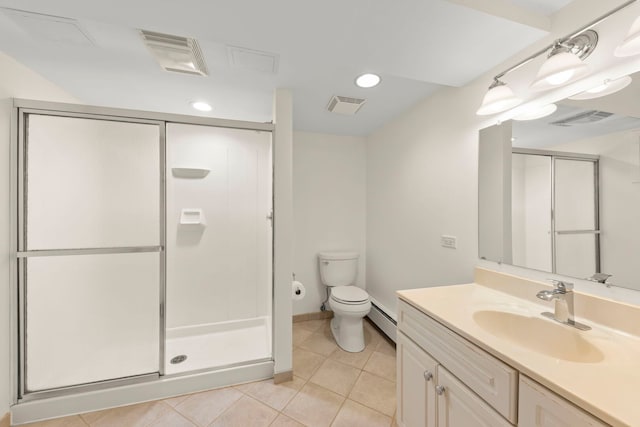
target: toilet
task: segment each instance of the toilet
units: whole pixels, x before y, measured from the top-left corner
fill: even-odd
[[[334,314],[331,324],[332,333],[339,347],[348,352],[360,352],[365,348],[363,323],[363,318],[371,311],[371,303],[368,293],[355,285],[357,275],[359,254],[355,252],[322,252],[318,255],[320,275],[322,283],[330,288],[329,305]]]

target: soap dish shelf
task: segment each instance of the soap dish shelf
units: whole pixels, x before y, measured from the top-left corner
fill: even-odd
[[[174,177],[180,178],[197,179],[206,177],[211,170],[204,168],[182,167],[172,167],[172,173]]]
[[[202,209],[198,208],[186,208],[181,210],[180,221],[179,220],[180,225],[184,225],[193,226],[191,225],[205,226],[206,224],[204,213]]]

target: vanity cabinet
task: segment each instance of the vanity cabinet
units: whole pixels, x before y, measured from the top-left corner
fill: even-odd
[[[605,427],[607,425],[573,405],[554,393],[525,376],[521,376],[519,388],[519,427],[573,427],[577,426],[586,427]]]
[[[397,421],[400,427],[585,427],[603,427],[607,425],[524,375],[405,302],[400,300],[399,305],[397,344],[397,396],[398,400]]]
[[[437,362],[402,333],[398,332],[396,340],[397,360],[397,398],[398,406],[397,419],[400,426],[410,427],[434,427],[436,423],[436,393],[435,386]]]
[[[398,407],[397,420],[400,426],[411,427],[465,427],[469,426],[488,427],[510,427],[511,425],[498,414],[472,391],[423,350],[410,340],[407,336],[400,332],[397,337],[398,380]]]
[[[399,313],[397,347],[398,373],[398,423],[405,427],[448,427],[487,426],[506,427],[512,425],[506,420],[516,420],[517,371],[458,336],[401,300]]]
[[[449,372],[440,365],[437,370],[437,384],[439,394],[437,400],[437,427],[466,427],[470,426],[479,427],[512,427],[512,425],[503,418],[468,387],[458,380]]]

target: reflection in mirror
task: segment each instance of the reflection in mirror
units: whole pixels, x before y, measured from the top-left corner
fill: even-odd
[[[586,278],[619,286],[640,289],[640,264],[636,260],[640,250],[640,101],[640,73],[636,73],[630,85],[620,92],[596,99],[562,101],[553,115],[533,121],[514,121],[482,130],[480,134],[479,191],[479,252],[481,258],[579,278]],[[504,217],[500,227],[485,228],[498,213]],[[489,168],[501,164],[501,171]],[[500,179],[486,179],[501,173]],[[504,128],[500,133],[493,129]]]

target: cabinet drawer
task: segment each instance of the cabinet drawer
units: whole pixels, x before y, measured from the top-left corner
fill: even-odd
[[[606,427],[607,425],[564,399],[525,376],[521,376],[519,387],[519,427],[573,427],[577,426],[586,427]]]
[[[515,424],[517,420],[517,397],[518,375],[517,371],[448,329],[439,323],[400,299],[399,306],[398,328],[427,352],[455,376],[473,390],[503,416],[511,422]]]

